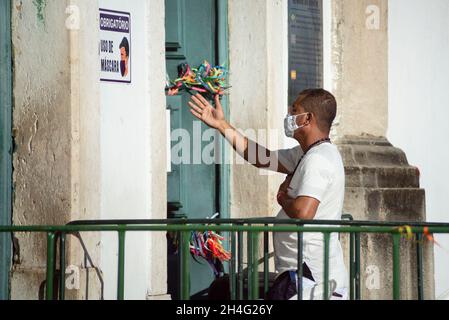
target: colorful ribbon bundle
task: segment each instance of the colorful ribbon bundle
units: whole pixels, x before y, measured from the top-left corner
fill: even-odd
[[[225,250],[222,243],[225,238],[221,236],[212,231],[207,231],[205,232],[191,232],[190,251],[194,258],[196,257],[200,257],[207,261],[212,268],[216,276],[219,276],[220,272],[223,272],[219,266],[222,262],[231,260],[231,253]]]
[[[414,234],[411,226],[405,225],[406,226],[401,226],[397,228],[398,232],[400,233],[402,238],[410,241],[411,240],[418,242],[416,238],[416,235]],[[421,242],[423,242],[427,241],[432,243],[437,246],[443,250],[447,253],[449,253],[449,252],[436,241],[432,233],[428,231],[430,230],[429,229],[427,226],[423,228]]]
[[[212,98],[217,94],[221,96],[225,95],[225,90],[230,87],[225,87],[226,79],[228,72],[226,68],[222,66],[215,66],[213,67],[206,61],[197,68],[191,68],[186,62],[178,66],[178,78],[170,83],[173,85],[169,88],[172,89],[185,90],[190,93],[194,92],[203,94],[208,98]]]

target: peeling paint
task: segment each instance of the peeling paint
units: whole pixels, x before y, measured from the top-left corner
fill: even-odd
[[[45,21],[44,12],[47,5],[47,0],[33,0],[33,4],[36,8],[37,12],[37,17],[38,21],[42,23],[45,27]]]

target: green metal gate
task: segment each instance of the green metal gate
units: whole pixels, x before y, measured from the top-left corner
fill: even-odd
[[[302,275],[303,249],[302,234],[309,232],[324,234],[323,300],[330,298],[329,272],[329,242],[332,233],[349,234],[350,238],[350,299],[360,300],[360,234],[386,234],[392,238],[392,297],[396,300],[401,299],[401,263],[413,263],[413,261],[401,261],[402,238],[406,237],[405,241],[410,241],[410,235],[417,241],[416,267],[418,299],[426,299],[422,292],[424,279],[430,275],[425,275],[422,263],[423,236],[435,233],[449,233],[449,224],[437,223],[387,222],[361,221],[308,221],[291,219],[287,220],[278,220],[271,218],[260,218],[258,219],[220,219],[212,221],[179,219],[163,220],[127,220],[105,221],[77,221],[65,226],[0,226],[0,233],[4,234],[25,232],[45,233],[47,237],[46,299],[65,299],[65,273],[60,271],[65,270],[66,236],[82,232],[115,232],[118,236],[118,257],[117,300],[124,299],[124,285],[126,269],[125,260],[125,249],[126,235],[130,232],[154,232],[167,231],[179,233],[180,279],[180,299],[189,300],[191,296],[190,283],[190,239],[192,231],[206,231],[210,230],[227,233],[231,240],[232,259],[229,263],[229,281],[231,300],[254,300],[263,299],[268,289],[269,264],[268,259],[268,232],[298,232],[298,275]],[[244,250],[247,250],[247,277],[242,277]],[[263,256],[261,260],[259,248],[261,235],[263,235]],[[302,299],[301,281],[298,281],[298,300]],[[259,280],[259,266],[263,267],[263,281]],[[242,242],[246,234],[246,245]],[[245,286],[247,294],[243,294]]]

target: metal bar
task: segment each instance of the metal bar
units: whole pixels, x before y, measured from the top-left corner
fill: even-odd
[[[297,300],[303,300],[303,248],[303,233],[299,232],[297,234],[298,241],[297,250],[298,250],[297,255]]]
[[[238,300],[243,300],[244,285],[243,268],[243,232],[239,230],[238,235]]]
[[[59,238],[60,242],[60,267],[59,265],[60,270],[59,291],[59,299],[61,300],[65,300],[65,282],[66,256],[66,235],[65,233],[61,233]]]
[[[238,224],[242,225],[247,224],[261,224],[302,225],[324,225],[347,226],[380,226],[395,227],[407,225],[413,227],[421,227],[425,226],[430,227],[444,227],[449,225],[448,223],[424,222],[396,221],[383,221],[335,220],[312,220],[290,219],[278,219],[269,217],[267,218],[235,219],[214,219],[212,223],[216,225],[227,224]],[[137,219],[133,220],[129,219],[117,220],[87,220],[71,221],[68,225],[130,225],[153,224],[183,224],[187,223],[192,224],[205,224],[210,225],[211,223],[210,219],[186,219],[171,219],[168,221],[164,219]]]
[[[48,233],[47,234],[47,254],[46,277],[46,300],[53,300],[54,298],[54,277],[55,269],[54,271],[55,261],[55,233],[51,232],[50,232]]]
[[[251,261],[250,259],[251,268],[252,274],[251,272],[250,284],[252,296],[249,300],[258,300],[259,298],[259,279],[258,264],[259,234],[256,232],[250,232],[249,234],[251,246]]]
[[[417,237],[417,272],[418,292],[418,300],[424,300],[424,287],[423,280],[424,282],[423,275],[423,253],[422,238],[422,234],[418,232]]]
[[[323,232],[330,239],[331,232],[349,232],[354,235],[350,240],[354,242],[354,247],[350,244],[354,252],[353,268],[354,274],[354,291],[356,299],[360,299],[360,233],[382,233],[393,234],[393,298],[400,299],[400,235],[397,228],[385,227],[369,227],[353,226],[336,228],[325,227],[281,226],[240,226],[222,225],[218,226],[204,225],[185,225],[187,220],[183,220],[183,225],[152,225],[128,226],[124,225],[66,226],[44,226],[0,227],[0,232],[47,232],[47,281],[46,295],[47,299],[54,299],[53,291],[56,255],[55,254],[56,232],[95,231],[119,231],[119,267],[122,258],[124,273],[124,253],[125,231],[154,231],[169,230],[180,231],[183,235],[187,234],[187,245],[183,242],[182,248],[187,248],[183,254],[189,256],[189,240],[190,230],[196,229],[205,230],[237,231],[240,237],[244,231],[250,232],[251,257],[248,261],[248,267],[253,271],[247,276],[250,282],[247,288],[251,290],[251,298],[258,298],[258,262],[257,257],[258,239],[258,232],[303,232]],[[449,227],[446,225],[438,227],[429,227],[429,232],[449,232]],[[421,239],[422,228],[413,227],[411,232],[419,234],[419,239]],[[329,262],[325,259],[325,276],[329,271]],[[243,249],[239,241],[239,265]],[[329,297],[329,283],[327,278],[325,288],[328,292],[327,297]],[[121,234],[123,234],[122,255],[120,253]],[[329,243],[325,249],[328,261]],[[187,270],[189,263],[184,263]],[[51,250],[50,246],[51,241],[53,245]],[[422,253],[420,258],[422,264]],[[187,258],[185,261],[191,262]],[[418,279],[422,281],[422,276]],[[189,283],[183,287],[188,287]]]
[[[254,254],[252,246],[253,245],[252,238],[252,232],[248,232],[247,235],[247,281],[246,279],[248,295],[248,300],[253,300],[253,289],[251,279],[252,281],[253,271],[253,262],[252,264],[253,258],[253,254]]]
[[[180,233],[181,240],[180,238],[180,246],[181,268],[181,300],[190,300],[190,239],[191,231],[184,231]]]
[[[302,227],[281,225],[269,226],[259,226],[223,225],[187,225],[183,224],[177,225],[165,224],[167,225],[99,225],[83,226],[85,225],[69,226],[14,226],[8,227],[4,226],[0,226],[0,232],[65,232],[69,233],[76,232],[93,232],[100,231],[104,232],[125,230],[126,231],[190,231],[194,230],[203,231],[214,231],[221,232],[225,231],[280,232],[308,232],[315,233],[319,232],[342,233],[352,232],[363,233],[378,233],[393,234],[397,232],[399,226],[395,227],[363,227],[359,226],[355,227],[350,226],[346,227],[306,226]],[[444,227],[428,227],[428,232],[436,234],[441,233],[449,233],[449,224]],[[422,227],[411,227],[411,233],[422,232]]]
[[[395,300],[399,300],[400,298],[400,234],[396,233],[398,234],[393,234],[393,299]]]
[[[360,301],[361,297],[361,284],[360,286],[361,280],[361,269],[360,264],[361,266],[360,259],[361,255],[360,250],[360,233],[356,232],[355,235],[355,299]]]
[[[124,300],[124,283],[125,261],[125,231],[121,229],[118,233],[118,245],[119,243],[118,252],[118,273],[117,294],[117,300]]]
[[[350,245],[349,252],[349,257],[350,277],[350,300],[355,300],[355,256],[354,258],[355,234],[353,233],[349,233],[350,242],[349,247]]]
[[[264,238],[264,257],[263,255],[264,263],[264,291],[263,295],[264,299],[267,296],[269,288],[269,240],[269,236],[268,232],[263,232]]]
[[[235,232],[231,232],[231,250],[230,271],[230,286],[231,300],[236,300],[237,294],[237,289],[236,268],[236,236]]]
[[[328,233],[324,233],[324,285],[323,296],[323,300],[329,300],[330,295],[329,292],[329,254],[330,234]]]

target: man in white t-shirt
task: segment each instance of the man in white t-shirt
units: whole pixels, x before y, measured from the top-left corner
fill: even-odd
[[[232,145],[241,156],[255,166],[287,174],[287,178],[280,186],[277,199],[282,208],[277,217],[281,219],[330,220],[341,220],[345,185],[345,174],[341,156],[337,148],[330,142],[329,135],[331,127],[336,115],[337,105],[334,95],[322,89],[310,89],[302,92],[290,108],[289,113],[285,119],[285,134],[299,142],[299,146],[291,149],[271,151],[242,135],[226,121],[219,98],[215,96],[215,108],[199,94],[194,96],[189,103],[193,115],[211,127],[217,129]],[[303,233],[303,250],[304,266],[308,277],[304,281],[304,299],[323,299],[324,243],[322,233]],[[329,253],[329,283],[331,298],[338,299],[346,298],[347,274],[343,259],[343,255],[337,233],[331,235]],[[274,233],[275,266],[277,274],[297,269],[297,237],[296,233]]]

